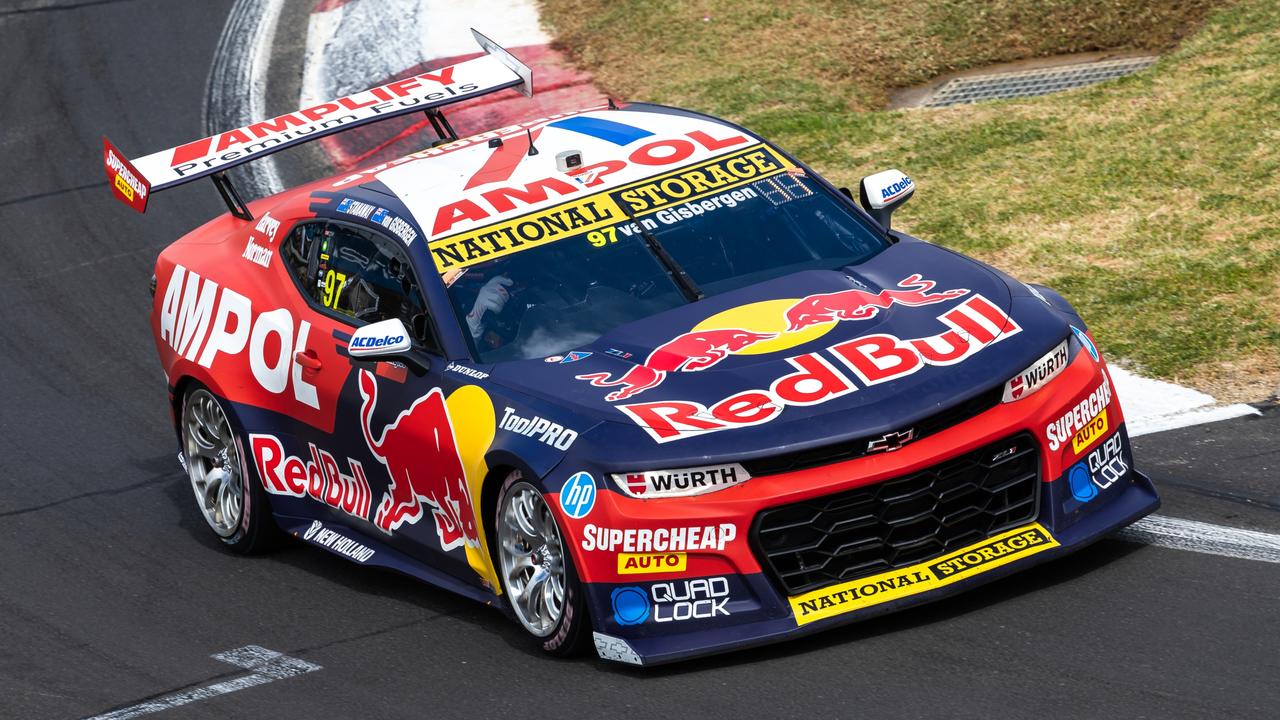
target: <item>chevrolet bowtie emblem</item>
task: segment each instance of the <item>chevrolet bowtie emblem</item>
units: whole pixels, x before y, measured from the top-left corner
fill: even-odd
[[[870,441],[867,446],[867,453],[884,452],[888,452],[898,450],[914,438],[914,429],[910,428],[903,431],[887,433],[881,437]]]

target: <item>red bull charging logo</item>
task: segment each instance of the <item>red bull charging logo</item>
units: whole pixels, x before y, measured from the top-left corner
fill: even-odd
[[[816,338],[839,321],[869,320],[895,304],[913,307],[933,304],[969,294],[968,288],[933,292],[937,282],[923,279],[918,273],[901,280],[896,288],[886,288],[877,293],[859,289],[812,295],[795,301],[783,300],[754,304],[763,307],[772,307],[779,303],[786,306],[783,316],[764,319],[769,328],[748,329],[741,327],[705,327],[726,316],[739,316],[744,313],[728,311],[665,343],[651,352],[644,362],[629,369],[615,379],[607,371],[577,375],[576,379],[589,381],[595,387],[617,388],[605,396],[608,402],[623,400],[660,385],[670,372],[695,372],[713,367],[731,355],[780,351]]]
[[[918,272],[900,281],[897,289],[887,288],[877,293],[854,289],[831,293],[812,295],[799,301],[787,311],[788,331],[793,332],[815,324],[849,320],[866,320],[876,317],[880,311],[896,304],[912,307],[927,305],[966,295],[969,291],[965,289],[956,289],[933,293],[929,293],[936,285],[936,281],[924,280]]]
[[[662,383],[668,373],[677,371],[692,372],[712,367],[729,355],[760,341],[775,338],[777,333],[759,333],[737,328],[727,329],[695,330],[681,335],[655,349],[642,364],[634,366],[617,379],[610,379],[609,373],[592,373],[576,376],[576,379],[587,380],[595,387],[620,387],[606,396],[608,402],[625,399]]]
[[[430,508],[443,550],[449,550],[461,546],[479,547],[479,539],[473,506],[444,395],[438,387],[418,399],[375,437],[371,422],[377,399],[377,381],[372,373],[362,369],[359,380],[359,387],[363,400],[361,411],[361,426],[367,444],[374,457],[385,466],[390,477],[390,483],[377,509],[373,524],[389,535],[405,523],[414,524],[423,517],[425,508]]]

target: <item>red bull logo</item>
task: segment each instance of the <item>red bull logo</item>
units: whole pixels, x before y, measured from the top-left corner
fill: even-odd
[[[883,309],[887,309],[895,303],[911,307],[927,305],[966,295],[969,291],[965,289],[956,289],[933,293],[929,293],[936,285],[936,281],[924,280],[918,272],[900,281],[897,289],[887,288],[877,293],[856,289],[809,296],[797,302],[786,314],[789,333],[812,325],[845,320],[865,320],[873,318]]]
[[[711,368],[730,355],[758,342],[775,338],[777,333],[762,333],[736,328],[725,329],[695,330],[681,335],[655,349],[641,365],[634,366],[617,379],[611,379],[609,373],[592,373],[576,376],[576,379],[587,380],[595,387],[620,387],[606,396],[606,400],[614,401],[628,398],[662,383],[669,372],[692,372]]]
[[[733,354],[777,352],[816,339],[838,321],[869,320],[895,304],[913,307],[937,303],[969,294],[968,288],[933,292],[937,282],[923,279],[918,273],[901,280],[896,288],[887,288],[877,293],[859,289],[814,295],[797,300],[767,301],[725,311],[655,349],[642,364],[634,366],[615,379],[607,371],[577,375],[576,379],[589,381],[593,386],[618,388],[605,396],[609,402],[627,399],[662,384],[670,372],[694,372],[711,368]],[[713,327],[722,322],[731,327]],[[757,325],[754,329],[742,325]]]
[[[929,366],[947,366],[963,362],[982,350],[1022,331],[1016,322],[995,304],[976,294],[936,318],[948,329],[928,337],[904,338],[882,333],[867,335],[832,345],[822,350],[835,358],[843,369],[824,358],[821,352],[811,352],[785,359],[795,370],[774,380],[769,387],[741,391],[710,405],[688,400],[667,400],[624,404],[617,407],[660,444],[719,431],[754,426],[773,421],[789,406],[810,406],[825,403],[860,389],[903,378]],[[1055,436],[1051,425],[1048,433],[1052,446]],[[1070,437],[1065,431],[1055,437]]]
[[[443,393],[438,387],[417,400],[376,437],[371,422],[377,399],[377,381],[372,373],[361,370],[359,387],[363,400],[361,411],[361,426],[367,444],[374,457],[384,465],[390,477],[390,483],[377,509],[373,524],[389,535],[404,523],[413,524],[422,518],[426,508],[430,508],[443,550],[449,550],[460,546],[479,547],[479,539],[473,506],[463,465]]]

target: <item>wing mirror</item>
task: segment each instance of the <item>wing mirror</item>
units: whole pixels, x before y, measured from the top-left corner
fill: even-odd
[[[863,177],[860,184],[860,205],[886,229],[890,228],[891,214],[911,197],[915,188],[914,182],[905,174],[895,168]]]
[[[348,354],[354,359],[394,360],[403,363],[420,375],[426,370],[425,366],[416,358],[411,355],[412,344],[409,331],[401,320],[392,318],[357,328],[352,335],[348,345]]]

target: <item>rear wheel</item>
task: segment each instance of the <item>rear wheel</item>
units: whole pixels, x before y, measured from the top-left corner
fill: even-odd
[[[564,543],[553,512],[536,486],[523,479],[519,472],[512,472],[504,483],[498,502],[496,522],[500,571],[504,591],[516,619],[541,645],[544,651],[559,656],[575,654],[584,648],[590,637],[590,622],[586,611],[584,594],[574,567],[571,554]]]
[[[264,549],[269,543],[274,527],[262,488],[246,474],[242,455],[230,418],[221,401],[205,388],[197,387],[188,391],[184,399],[181,423],[182,448],[187,472],[198,507],[212,531],[229,549],[246,554]]]

